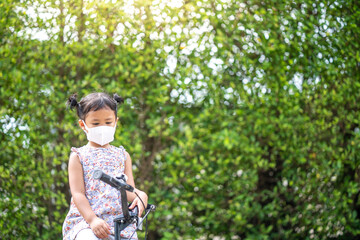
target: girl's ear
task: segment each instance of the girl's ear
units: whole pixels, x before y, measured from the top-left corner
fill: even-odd
[[[78,121],[80,127],[85,131],[86,131],[84,123],[80,118]]]

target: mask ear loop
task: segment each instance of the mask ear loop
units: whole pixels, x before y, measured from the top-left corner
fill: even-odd
[[[83,123],[86,130],[87,131],[83,130],[86,134],[87,134],[89,130],[89,129],[85,123],[85,121],[81,119],[81,120]]]

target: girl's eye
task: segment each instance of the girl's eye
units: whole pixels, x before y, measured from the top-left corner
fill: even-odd
[[[106,122],[106,124],[111,124],[113,122]]]
[[[91,125],[99,125],[99,123],[94,123]]]

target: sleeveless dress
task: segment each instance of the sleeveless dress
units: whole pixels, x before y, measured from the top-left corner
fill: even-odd
[[[109,225],[111,227],[110,234],[114,236],[114,225],[113,220],[124,212],[122,211],[120,191],[101,181],[93,178],[93,171],[96,169],[100,169],[105,173],[113,177],[119,176],[124,173],[126,156],[125,155],[125,150],[122,146],[118,147],[110,145],[110,148],[97,148],[86,145],[79,148],[71,148],[71,151],[77,154],[83,169],[85,186],[85,194],[89,202],[92,209],[98,217],[106,221]],[[63,226],[63,240],[71,240],[75,239],[77,234],[82,230],[90,227],[79,212],[72,198],[71,197],[70,209],[65,219]],[[135,224],[131,224],[121,232],[121,237],[129,238],[133,233],[135,229]],[[137,235],[136,232],[131,239],[137,239]]]

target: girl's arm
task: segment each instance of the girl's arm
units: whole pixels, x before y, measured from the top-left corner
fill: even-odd
[[[125,168],[124,172],[127,177],[128,177],[127,184],[128,184],[134,187],[136,192],[144,203],[145,207],[147,206],[148,198],[147,194],[144,192],[140,190],[135,188],[135,185],[132,170],[132,161],[130,156],[126,151],[125,153],[126,158],[125,163]],[[139,214],[138,214],[140,217],[145,209],[142,203],[136,195],[135,193],[129,192],[127,190],[127,198],[129,202],[132,202],[131,206],[128,208],[132,209],[136,206],[138,206]]]
[[[85,220],[90,226],[95,235],[100,238],[106,238],[110,232],[110,226],[103,220],[97,217],[92,209],[88,200],[85,195],[85,185],[83,175],[83,169],[79,159],[78,155],[73,152],[70,156],[68,169],[69,177],[69,183],[72,196],[75,204],[80,213]]]

